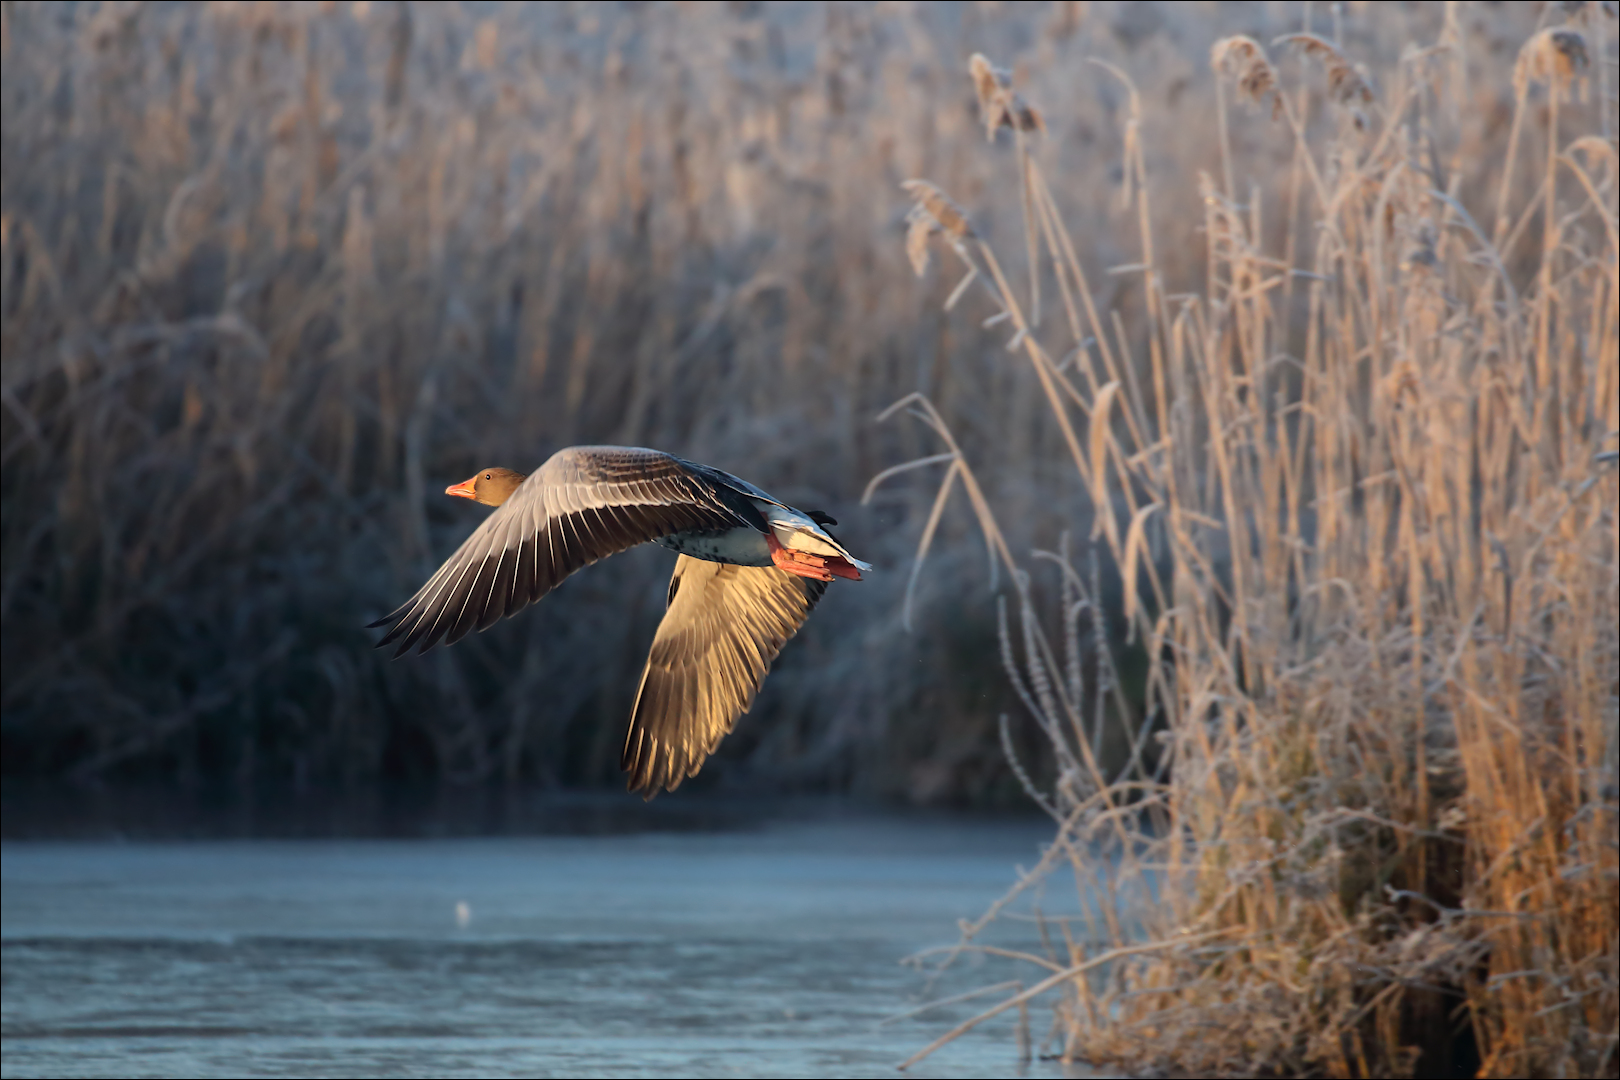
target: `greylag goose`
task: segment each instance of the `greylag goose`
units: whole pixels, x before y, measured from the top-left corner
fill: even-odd
[[[447,645],[535,602],[585,565],[642,543],[653,541],[679,553],[668,589],[667,609],[654,638],[634,705],[621,759],[629,789],[649,798],[695,774],[753,700],[772,661],[803,622],[835,576],[855,580],[872,566],[854,558],[824,527],[837,522],[819,511],[800,512],[734,475],[653,449],[587,445],[560,450],[530,476],[502,468],[487,468],[445,492],[497,508],[406,603],[369,627],[389,627],[377,647],[398,643],[395,659],[415,647],[423,653],[443,640]]]

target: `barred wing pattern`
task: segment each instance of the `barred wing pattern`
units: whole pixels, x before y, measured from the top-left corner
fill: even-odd
[[[686,778],[693,775],[751,704],[774,658],[802,624],[825,590],[827,584],[769,567],[751,567],[709,562],[681,555],[671,579],[669,606],[655,637],[641,683],[621,759],[621,768],[628,773],[627,787],[649,799],[663,789],[673,790]]]
[[[389,626],[378,647],[398,642],[396,659],[415,646],[423,653],[440,642],[454,643],[474,629],[481,631],[539,599],[580,568],[638,544],[687,530],[725,530],[751,522],[757,511],[726,487],[717,487],[690,464],[660,451],[623,447],[573,447],[557,452],[488,517],[408,602],[370,626]]]

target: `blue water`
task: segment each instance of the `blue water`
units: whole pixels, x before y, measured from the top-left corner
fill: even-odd
[[[0,846],[1,1072],[5,1076],[895,1076],[895,1065],[969,1015],[971,1004],[881,1023],[928,1000],[1030,973],[1003,961],[966,959],[936,981],[900,961],[918,949],[956,941],[956,919],[976,916],[1014,880],[1014,863],[1032,864],[1050,831],[1038,823],[843,817],[814,821],[776,821],[747,831],[461,840],[6,843]],[[987,1022],[912,1069],[916,1076],[1060,1076],[1060,1065],[1018,1062],[1015,1010]],[[1048,1033],[1050,1011],[1032,1010],[1035,1042]],[[997,932],[1014,941],[1028,924],[1009,924]]]

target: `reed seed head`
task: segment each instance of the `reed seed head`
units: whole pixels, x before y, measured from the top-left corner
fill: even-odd
[[[976,236],[964,211],[936,186],[926,180],[912,179],[902,183],[901,187],[911,195],[915,203],[912,213],[921,212],[931,218],[935,226],[954,240],[962,240]],[[908,249],[912,242],[908,233]]]
[[[1566,26],[1546,29],[1532,36],[1521,49],[1514,70],[1514,86],[1516,93],[1523,95],[1531,81],[1546,81],[1559,93],[1567,92],[1577,78],[1582,78],[1591,61],[1585,35]]]
[[[1348,108],[1370,105],[1377,99],[1369,79],[1335,44],[1315,34],[1300,33],[1285,36],[1277,40],[1296,44],[1309,56],[1322,64],[1328,78],[1330,95],[1337,104]]]
[[[1281,109],[1281,101],[1276,96],[1277,74],[1259,43],[1247,35],[1234,35],[1217,41],[1211,50],[1211,67],[1218,77],[1226,77],[1232,79],[1241,100],[1258,105],[1271,96],[1274,118]]]
[[[998,129],[1004,126],[1020,131],[1046,131],[1042,114],[1011,88],[1011,74],[1004,69],[995,67],[983,54],[976,53],[970,58],[969,69],[973,79],[982,117],[985,122],[987,139],[993,140]]]

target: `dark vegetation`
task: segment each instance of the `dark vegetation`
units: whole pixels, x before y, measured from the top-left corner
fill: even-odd
[[[1061,436],[1027,371],[1004,360],[1002,335],[940,311],[951,284],[905,273],[902,179],[926,174],[967,204],[988,237],[1009,210],[984,196],[1017,180],[1007,161],[988,156],[962,63],[977,48],[1012,57],[1049,101],[1064,101],[1047,153],[1104,302],[1137,327],[1141,300],[1103,268],[1130,259],[1117,85],[1083,61],[1102,54],[1141,76],[1171,112],[1145,118],[1139,135],[1164,176],[1216,158],[1207,130],[1189,138],[1172,110],[1209,92],[1207,13],[1167,16],[1154,5],[922,6],[908,13],[838,5],[622,6],[17,4],[1,6],[0,335],[3,671],[0,755],[6,779],[361,788],[379,782],[564,786],[617,784],[618,742],[669,572],[667,553],[640,550],[591,568],[535,610],[430,657],[387,663],[360,628],[410,594],[481,513],[438,493],[484,464],[531,468],[560,446],[589,441],[654,445],[737,472],[798,505],[827,508],[878,575],[833,593],[780,660],[757,705],[695,783],[984,804],[1023,799],[1001,758],[996,717],[1016,703],[1001,672],[982,549],[965,513],[949,508],[917,591],[918,631],[899,625],[905,565],[930,503],[919,486],[887,486],[866,509],[857,500],[871,475],[925,447],[921,433],[873,420],[900,393],[923,391],[951,415],[1007,511],[1007,533],[1020,550],[1090,529],[1086,498],[1062,473]],[[1184,237],[1165,258],[1178,280],[1198,272],[1197,244]],[[1197,194],[1169,185],[1165,208],[1196,214]],[[1242,12],[1261,34],[1282,30],[1259,4]],[[1037,734],[1019,722],[1011,738],[1033,750]]]

